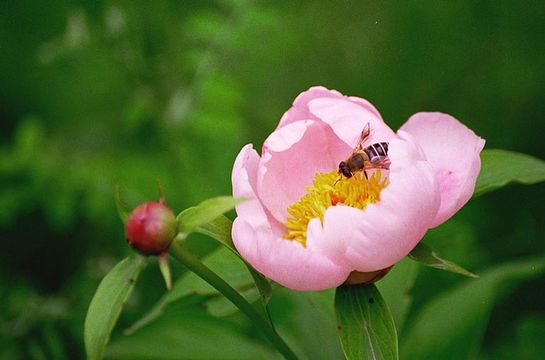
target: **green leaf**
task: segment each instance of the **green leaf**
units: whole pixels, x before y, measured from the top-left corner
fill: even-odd
[[[179,228],[180,232],[188,234],[194,231],[198,227],[209,223],[228,211],[233,209],[238,204],[243,201],[243,199],[230,197],[231,196],[222,196],[203,201],[203,202],[196,206],[188,208],[181,212],[178,216]]]
[[[260,359],[281,359],[281,356],[269,347],[249,336],[249,330],[241,328],[232,322],[225,319],[213,317],[193,307],[183,310],[169,311],[167,316],[134,334],[116,339],[109,345],[106,354],[107,359],[145,360],[150,359],[219,359],[247,360]]]
[[[525,154],[502,150],[494,149],[492,150],[484,150],[481,154],[481,170],[475,187],[474,196],[478,196],[506,185],[512,182],[516,182],[524,184],[534,184],[545,180],[545,161]]]
[[[423,264],[430,267],[455,273],[474,278],[478,278],[479,276],[475,274],[448,260],[446,260],[440,257],[433,248],[421,241],[409,254],[408,257],[413,260]]]
[[[146,261],[144,257],[134,254],[118,263],[103,279],[99,285],[90,304],[85,321],[84,330],[84,340],[88,359],[93,360],[102,358],[105,346],[107,344],[112,330],[115,325],[125,303],[132,291],[135,283],[140,273],[146,267]]]
[[[431,300],[413,319],[406,329],[401,338],[401,354],[403,359],[462,359],[475,358],[479,350],[491,311],[500,294],[505,294],[510,287],[522,281],[541,276],[545,271],[545,256],[503,264],[485,271],[478,280],[468,280]]]
[[[224,315],[236,311],[236,307],[225,299],[217,290],[193,273],[186,273],[175,282],[171,290],[163,295],[161,299],[155,304],[153,308],[127,330],[126,333],[130,334],[134,332],[159,318],[167,309],[173,303],[178,302],[182,299],[194,295],[206,297],[211,301],[218,298],[215,302],[209,303],[209,310],[217,315]],[[258,299],[260,295],[255,289],[254,282],[243,262],[242,262],[234,255],[221,246],[219,249],[204,259],[203,263],[219,275],[233,287],[237,289],[248,301],[252,302]]]
[[[216,289],[232,302],[239,310],[251,320],[254,325],[286,359],[297,359],[297,357],[290,347],[278,334],[270,322],[270,320],[265,319],[242,295],[222,278],[204,264],[190,252],[178,241],[173,241],[172,245],[169,252],[171,254],[190,270]]]
[[[220,215],[220,216],[209,222],[201,225],[197,227],[194,231],[208,236],[220,242],[224,246],[238,256],[239,255],[235,248],[231,237],[232,221],[224,215]]]
[[[392,316],[378,289],[372,284],[367,285],[347,286],[341,286],[337,288],[335,298],[335,307],[337,315],[340,341],[345,355],[348,360],[357,359],[398,359],[398,344],[397,335]]]

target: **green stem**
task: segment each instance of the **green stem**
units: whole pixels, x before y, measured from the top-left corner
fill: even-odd
[[[221,293],[246,315],[254,324],[268,339],[286,359],[298,359],[294,353],[268,322],[255,310],[253,306],[232,287],[214,272],[203,264],[200,260],[187,250],[177,241],[173,241],[170,250],[171,254],[197,275],[207,282]]]

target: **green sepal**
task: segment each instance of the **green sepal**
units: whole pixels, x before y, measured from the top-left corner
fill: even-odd
[[[127,205],[122,201],[121,196],[121,190],[119,185],[116,185],[114,189],[114,195],[116,207],[119,216],[123,223],[124,224],[125,224],[127,220],[130,213],[130,211]]]
[[[474,278],[478,278],[479,276],[465,269],[451,261],[442,258],[432,247],[428,245],[421,241],[408,255],[409,258],[422,264],[431,267],[438,269],[463,275],[469,277]]]

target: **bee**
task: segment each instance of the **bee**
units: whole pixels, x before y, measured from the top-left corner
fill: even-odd
[[[367,179],[368,177],[366,170],[375,169],[389,169],[390,163],[388,155],[388,142],[378,142],[363,148],[363,144],[368,138],[370,134],[369,122],[364,128],[360,136],[358,143],[349,158],[339,163],[339,174],[347,178],[351,178],[357,171],[362,171]]]

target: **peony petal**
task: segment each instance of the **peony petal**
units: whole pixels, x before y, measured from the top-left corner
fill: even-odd
[[[328,257],[336,263],[341,264],[346,263],[345,256],[349,243],[359,236],[357,224],[362,223],[364,216],[364,212],[356,208],[340,205],[342,206],[333,206],[327,209],[324,215],[323,223],[317,218],[312,219],[308,224],[307,233],[307,247],[311,250]]]
[[[360,104],[345,98],[318,98],[308,102],[308,108],[313,115],[333,128],[335,134],[353,149],[356,146],[362,131],[368,123],[370,126],[370,136],[366,144],[370,144],[378,142],[387,141],[395,135],[393,131],[384,123],[380,117]]]
[[[309,227],[309,247],[341,264],[348,264],[354,270],[365,272],[380,270],[391,266],[406,256],[423,237],[434,218],[440,203],[440,195],[433,171],[430,165],[419,157],[420,150],[410,139],[396,138],[390,141],[389,153],[392,162],[389,175],[390,183],[381,193],[379,202],[368,205],[365,210],[347,209],[331,207],[326,212],[322,234],[317,229]]]
[[[249,199],[236,207],[237,217],[233,224],[232,235],[235,246],[242,256],[258,271],[275,281],[287,287],[298,290],[320,290],[338,286],[346,279],[350,271],[345,267],[339,266],[320,254],[314,254],[297,242],[281,238],[286,229],[273,219],[262,206],[255,193],[255,189],[257,178],[257,168],[259,164],[259,157],[251,145],[246,145],[236,158],[232,176],[234,196],[241,196]]]
[[[336,287],[342,284],[350,273],[350,269],[336,264],[324,256],[310,251],[297,242],[284,239],[275,235],[263,228],[254,228],[240,216],[234,220],[232,235],[235,245],[240,254],[259,272],[284,286],[295,290],[306,291],[316,291]]]
[[[264,205],[279,222],[284,223],[288,215],[287,208],[301,198],[307,186],[311,185],[316,172],[328,172],[337,168],[340,161],[352,150],[335,135],[330,127],[318,121],[312,120],[304,120],[289,124],[273,132],[265,142],[263,148],[263,155],[259,165],[257,181],[257,192]]]
[[[343,98],[342,94],[334,90],[330,90],[321,86],[315,86],[300,94],[294,101],[292,106],[282,117],[279,123],[278,128],[282,127],[296,121],[304,119],[317,119],[309,110],[307,105],[310,100],[317,98],[325,98],[329,97],[334,98]]]
[[[436,112],[432,113],[421,112],[413,115],[400,129],[411,134],[423,150],[427,159],[433,167],[438,180],[441,194],[441,206],[431,227],[437,226],[449,219],[471,198],[480,169],[480,153],[484,146],[485,140],[479,137],[471,130],[450,115]]]
[[[285,232],[284,226],[273,219],[263,207],[256,195],[257,173],[260,158],[250,143],[242,148],[235,161],[232,173],[233,196],[247,199],[236,206],[237,215],[243,218],[255,227],[264,227],[276,232],[281,233]]]
[[[372,113],[378,118],[382,120],[382,118],[378,110],[368,101],[359,97],[349,96],[350,97],[346,97],[351,101],[357,103],[362,106],[367,110]]]

